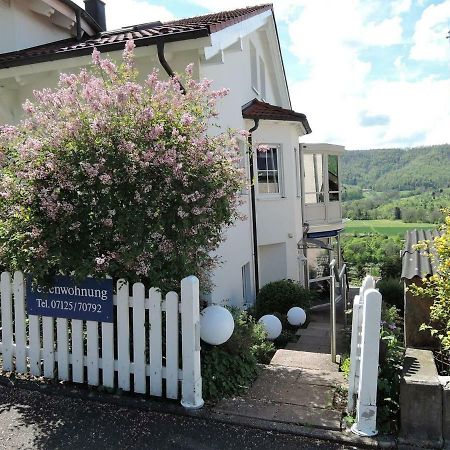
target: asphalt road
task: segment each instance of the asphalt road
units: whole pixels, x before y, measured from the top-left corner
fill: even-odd
[[[7,449],[190,449],[200,450],[213,449],[223,450],[232,449],[268,449],[272,450],[285,449],[336,449],[353,448],[327,442],[316,441],[301,437],[231,425],[206,420],[125,408],[120,406],[73,398],[47,395],[40,392],[30,391],[10,387],[0,386],[0,449]]]

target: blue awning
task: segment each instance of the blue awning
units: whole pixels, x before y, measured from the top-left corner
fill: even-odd
[[[338,235],[342,230],[330,230],[332,231],[315,232],[307,233],[307,238],[317,238],[330,237],[334,237]]]

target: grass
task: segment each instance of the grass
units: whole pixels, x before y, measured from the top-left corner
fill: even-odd
[[[396,235],[398,234],[403,235],[407,230],[414,229],[435,229],[438,225],[425,223],[405,223],[401,221],[391,220],[379,219],[377,220],[350,220],[345,223],[345,232],[350,234],[357,233],[372,233],[390,235]]]

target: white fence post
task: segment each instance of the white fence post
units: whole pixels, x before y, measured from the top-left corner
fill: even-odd
[[[361,350],[359,382],[357,403],[356,407],[357,411],[357,417],[356,422],[352,427],[352,431],[356,434],[364,436],[372,436],[377,434],[376,425],[377,408],[376,405],[379,355],[380,323],[382,297],[379,291],[375,289],[366,289],[363,295]]]
[[[357,376],[359,361],[359,340],[360,316],[361,312],[360,310],[361,304],[360,295],[355,295],[352,310],[352,330],[351,339],[350,362],[350,368],[348,380],[348,396],[347,411],[350,415],[354,411],[355,405],[355,399],[357,392]]]
[[[200,324],[199,301],[199,280],[194,276],[185,277],[181,282],[181,311],[182,333],[183,337],[182,342],[182,358],[183,366],[182,395],[181,404],[186,408],[193,409],[197,409],[202,407],[204,403],[202,396],[201,364],[200,359]]]
[[[8,371],[13,371],[13,332],[12,309],[12,292],[11,277],[9,272],[3,272],[1,275],[1,312],[2,324],[1,322],[2,346],[3,370]]]

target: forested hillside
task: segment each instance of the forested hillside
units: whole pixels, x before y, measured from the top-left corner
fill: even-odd
[[[419,147],[408,149],[384,149],[349,151],[343,156],[341,167],[343,183],[349,185],[355,185],[365,189],[372,189],[377,192],[412,190],[433,190],[450,187],[450,144]]]

